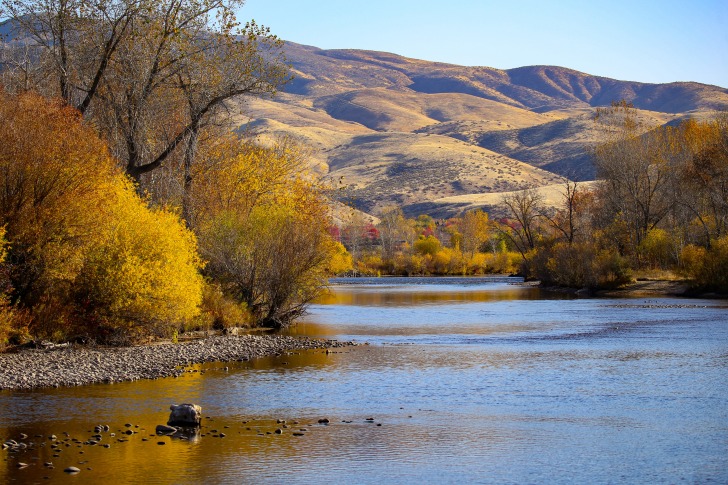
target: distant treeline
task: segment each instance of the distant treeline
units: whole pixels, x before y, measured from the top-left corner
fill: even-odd
[[[332,232],[345,245],[354,258],[354,272],[364,274],[433,274],[463,275],[516,272],[547,285],[594,289],[614,287],[630,281],[636,274],[688,279],[696,290],[728,293],[728,116],[722,113],[707,121],[686,120],[676,126],[645,127],[639,124],[637,113],[627,102],[620,102],[598,110],[594,121],[602,138],[593,151],[600,180],[587,185],[564,180],[562,203],[557,207],[547,206],[535,188],[509,194],[500,201],[507,218],[492,221],[481,211],[469,212],[460,217],[438,222],[427,216],[407,220],[396,208],[385,211],[376,226],[356,214]]]

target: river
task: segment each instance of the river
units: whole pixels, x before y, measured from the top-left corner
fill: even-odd
[[[288,333],[356,341],[367,345],[330,351],[308,351],[253,361],[198,366],[181,378],[23,392],[0,391],[0,439],[16,438],[23,432],[37,444],[32,451],[0,454],[0,483],[46,483],[50,480],[80,483],[657,483],[728,483],[728,306],[725,301],[666,298],[593,299],[546,293],[536,288],[514,285],[510,278],[361,278],[335,280],[332,294],[311,307],[309,314]],[[204,416],[202,435],[185,439],[154,436],[154,426],[166,422],[169,403],[200,403]],[[110,425],[97,446],[80,444],[94,434],[94,425]],[[72,464],[82,470],[71,477],[62,470]],[[56,447],[47,437],[57,435]]]

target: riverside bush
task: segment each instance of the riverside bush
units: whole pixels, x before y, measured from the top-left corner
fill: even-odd
[[[151,209],[135,194],[129,183],[117,183],[115,197],[109,209],[111,223],[99,228],[103,239],[90,250],[75,285],[77,299],[82,300],[85,320],[114,333],[131,337],[148,335],[167,336],[170,328],[178,328],[193,320],[199,313],[199,307],[202,300],[202,278],[199,272],[201,265],[196,249],[195,236],[182,225],[175,214],[161,209]]]
[[[561,242],[549,247],[542,247],[528,254],[528,276],[539,280],[545,285],[563,286],[573,288],[584,288],[597,289],[617,287],[630,281],[631,275],[627,261],[614,250],[604,249],[599,249],[596,245],[588,243],[576,243],[570,244]]]
[[[158,333],[161,326],[180,322],[196,316],[201,295],[200,263],[194,238],[173,213],[160,209],[151,209],[137,194],[92,128],[83,125],[77,112],[55,101],[32,94],[10,96],[0,92],[0,119],[7,120],[0,125],[0,172],[4,183],[0,193],[0,225],[4,226],[10,246],[8,252],[10,293],[14,310],[25,314],[30,332],[36,338],[64,339],[79,333],[101,340],[112,337],[123,340]]]
[[[194,321],[192,327],[188,326],[184,330],[208,330],[212,328],[219,330],[234,327],[238,327],[249,326],[251,317],[244,304],[238,302],[225,295],[220,286],[217,284],[209,282],[205,286],[203,290],[202,309],[200,316]]]
[[[686,246],[681,252],[682,268],[683,274],[690,278],[698,289],[728,293],[728,236],[724,236],[713,241],[709,249],[692,245]]]
[[[5,262],[7,251],[7,242],[5,238],[5,228],[0,226],[0,350],[6,345],[14,325],[14,315],[12,310],[9,305],[8,295],[5,293],[10,289],[7,273],[7,268]]]

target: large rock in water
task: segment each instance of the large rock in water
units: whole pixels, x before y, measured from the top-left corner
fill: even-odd
[[[167,424],[171,426],[200,426],[202,417],[201,412],[201,408],[199,405],[186,403],[187,404],[171,405],[170,407],[171,413]]]

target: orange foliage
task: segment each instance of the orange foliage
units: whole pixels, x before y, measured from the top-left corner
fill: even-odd
[[[63,338],[79,331],[97,336],[103,325],[112,333],[133,329],[136,335],[158,330],[148,326],[152,322],[173,325],[192,317],[198,312],[201,288],[195,240],[174,215],[162,210],[151,211],[119,170],[104,144],[90,127],[84,126],[74,110],[30,93],[15,97],[0,94],[0,132],[0,176],[4,182],[0,188],[0,224],[6,227],[10,251],[12,296],[19,306],[31,312],[33,318],[31,331],[40,337]]]

